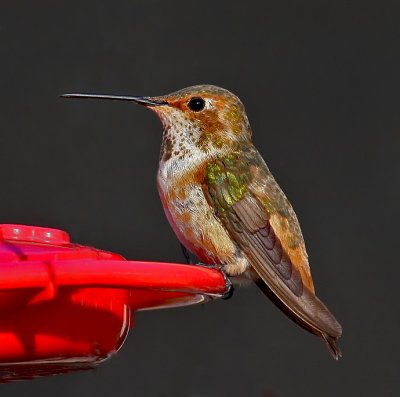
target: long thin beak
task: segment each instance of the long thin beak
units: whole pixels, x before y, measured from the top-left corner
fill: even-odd
[[[59,96],[62,98],[93,99],[116,100],[129,101],[146,106],[160,106],[169,104],[166,101],[148,97],[140,96],[135,97],[127,96],[101,95],[103,94],[77,94],[74,93],[70,94],[65,94]]]

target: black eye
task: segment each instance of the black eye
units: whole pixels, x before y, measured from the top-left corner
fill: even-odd
[[[201,98],[196,97],[191,99],[190,100],[188,103],[188,107],[192,110],[196,112],[200,111],[204,108],[205,104],[205,101]]]

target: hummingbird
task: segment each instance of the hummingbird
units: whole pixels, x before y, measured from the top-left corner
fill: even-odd
[[[322,301],[316,296],[303,237],[297,217],[289,201],[275,180],[262,157],[252,142],[252,132],[244,106],[237,96],[225,89],[211,85],[196,85],[162,96],[121,96],[90,94],[63,94],[68,98],[90,98],[131,101],[153,110],[161,119],[163,131],[157,178],[157,187],[166,216],[182,246],[205,264],[218,264],[228,277],[249,277],[289,318],[308,331],[322,338],[335,360],[342,356],[337,341],[342,333],[342,327]]]

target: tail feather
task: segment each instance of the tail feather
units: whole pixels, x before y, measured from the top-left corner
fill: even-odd
[[[262,279],[254,277],[253,280],[255,283],[266,296],[284,313],[293,321],[301,327],[311,333],[323,338],[329,351],[335,360],[338,360],[342,355],[341,351],[338,345],[337,339],[341,336],[341,326],[337,323],[340,329],[335,330],[331,331],[332,335],[329,335],[327,330],[324,331],[316,327],[312,326],[297,315],[284,304],[263,281]]]
[[[340,347],[338,345],[337,338],[324,334],[322,334],[323,339],[324,339],[329,350],[335,360],[338,360],[342,355]]]

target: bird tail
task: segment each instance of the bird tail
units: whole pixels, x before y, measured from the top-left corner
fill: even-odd
[[[322,334],[321,336],[322,336],[326,343],[326,345],[328,349],[332,355],[335,360],[338,360],[342,355],[341,350],[338,344],[337,339],[336,337],[333,337],[326,334]]]
[[[318,316],[318,323],[314,323],[313,321],[306,321],[302,315],[298,315],[295,311],[288,307],[269,287],[261,278],[253,278],[254,282],[267,297],[284,313],[293,321],[304,329],[324,339],[326,346],[334,359],[338,360],[342,355],[340,348],[338,345],[337,339],[341,336],[342,331],[340,325],[333,316],[317,297],[306,290],[304,291],[307,296],[308,294],[309,303],[318,303],[318,306],[321,306],[321,311],[317,310]]]

